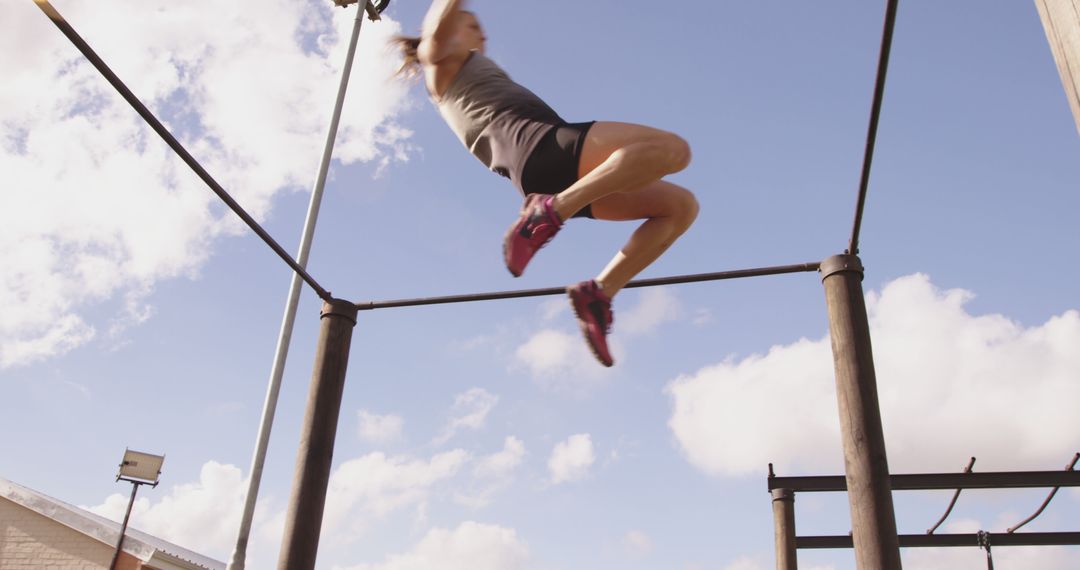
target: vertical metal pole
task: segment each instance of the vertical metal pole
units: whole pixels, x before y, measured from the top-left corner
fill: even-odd
[[[301,276],[294,273],[292,279],[275,354],[251,467],[242,518],[235,547],[227,570],[245,570],[247,547],[270,436],[295,320],[299,297],[303,284]],[[302,267],[306,268],[330,164],[364,13],[363,3],[359,3],[330,125],[328,131],[322,157],[310,200],[296,262]]]
[[[771,493],[773,506],[776,561],[776,570],[797,570],[797,556],[794,505],[794,493],[789,489],[773,489]]]
[[[122,546],[124,541],[125,535],[133,505],[139,485],[138,483],[132,482],[133,486],[132,492],[123,522],[120,530],[120,534],[112,560],[109,566],[110,570],[116,570],[119,557],[122,550]]]
[[[900,570],[901,563],[876,383],[868,321],[862,287],[863,267],[856,255],[837,255],[824,260],[820,268],[826,296],[834,361],[848,495],[851,513],[853,539],[857,567],[861,570]]]
[[[322,309],[320,334],[295,471],[292,491],[278,564],[279,570],[314,570],[318,546],[346,372],[353,327],[356,323],[357,307],[351,302],[334,299],[325,303]]]

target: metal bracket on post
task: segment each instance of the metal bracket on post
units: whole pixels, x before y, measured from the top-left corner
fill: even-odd
[[[855,255],[845,254],[830,257],[821,262],[819,269],[822,281],[835,274],[841,272],[851,272],[858,273],[861,281],[864,275],[864,268],[859,257]]]
[[[320,319],[324,319],[330,316],[345,317],[354,327],[357,323],[357,315],[358,311],[354,304],[348,301],[337,299],[333,299],[324,303],[320,311]]]

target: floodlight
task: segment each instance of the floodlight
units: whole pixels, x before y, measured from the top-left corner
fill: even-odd
[[[126,531],[137,491],[139,486],[145,484],[156,487],[165,456],[160,456],[126,449],[116,481],[123,479],[133,484],[131,495],[120,531],[119,537],[112,560],[109,566],[110,570],[116,570],[123,544]]]
[[[126,449],[116,480],[122,479],[137,483],[157,485],[163,462],[165,457]]]

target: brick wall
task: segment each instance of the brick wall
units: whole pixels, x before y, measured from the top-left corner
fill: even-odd
[[[107,545],[31,510],[27,509],[4,498],[0,498],[0,570],[103,570],[109,567],[116,545]],[[123,552],[118,565],[119,570],[138,570],[143,568],[139,560]]]

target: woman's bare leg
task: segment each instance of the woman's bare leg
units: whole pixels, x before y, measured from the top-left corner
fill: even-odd
[[[692,224],[698,213],[698,206],[693,194],[683,188],[661,180],[665,176],[682,170],[689,162],[691,154],[688,144],[676,135],[647,127],[623,123],[600,122],[593,125],[585,137],[579,164],[578,181],[556,196],[548,204],[564,220],[589,204],[594,218],[606,220],[645,220],[597,278],[568,287],[567,292],[588,346],[603,365],[612,366],[614,361],[607,345],[607,337],[612,321],[611,300],[631,278],[654,261]]]
[[[660,180],[639,189],[610,194],[592,203],[592,213],[596,219],[619,221],[645,219],[625,245],[612,259],[595,280],[608,297],[612,298],[636,275],[648,266],[673,244],[692,224],[698,213],[698,204],[692,193],[682,187]]]
[[[552,206],[562,219],[567,219],[582,208],[614,192],[625,192],[641,189],[669,174],[683,170],[689,163],[691,156],[690,147],[683,139],[672,133],[635,124],[611,122],[597,122],[590,128],[583,145],[579,168],[579,180],[556,196]]]
[[[620,221],[646,219],[596,279],[606,295],[611,299],[631,279],[655,260],[691,225],[698,213],[698,205],[692,193],[683,188],[661,180],[663,176],[680,171],[688,165],[691,155],[689,145],[677,135],[648,127],[626,123],[596,122],[589,131],[584,142],[579,167],[579,180],[554,198],[552,206],[562,219],[566,219],[589,204],[596,219]]]

